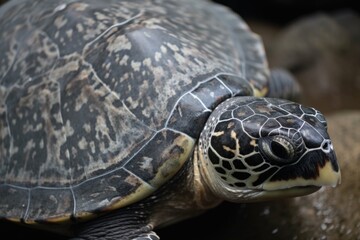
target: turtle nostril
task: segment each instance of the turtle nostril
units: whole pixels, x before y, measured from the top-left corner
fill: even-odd
[[[330,144],[326,143],[324,145],[323,143],[323,148],[324,150],[328,149],[329,145]]]
[[[330,141],[327,141],[323,142],[323,143],[321,147],[322,148],[324,152],[330,152],[331,148],[331,143],[328,142]]]

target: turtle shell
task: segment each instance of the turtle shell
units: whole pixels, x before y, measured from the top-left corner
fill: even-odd
[[[123,1],[116,0],[58,1],[14,1],[4,4],[0,12],[0,218],[31,223],[42,221],[60,222],[75,218],[86,218],[100,212],[125,206],[147,197],[172,177],[190,157],[197,139],[209,114],[220,102],[237,95],[264,95],[267,89],[268,71],[262,44],[258,36],[252,33],[243,21],[227,9],[206,1],[179,0]]]

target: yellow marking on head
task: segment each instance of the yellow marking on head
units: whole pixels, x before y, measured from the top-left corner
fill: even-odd
[[[242,117],[246,115],[248,113],[241,111],[237,111],[236,115],[239,117]]]
[[[236,150],[237,149],[232,149],[229,147],[225,145],[224,144],[223,149],[226,151],[231,152],[235,154],[237,153]]]
[[[236,134],[236,132],[232,130],[231,133],[231,138],[236,139],[237,139]]]
[[[228,129],[234,126],[236,124],[232,121],[228,123],[227,129]]]
[[[254,139],[250,141],[250,145],[255,147],[257,144],[256,143],[256,139],[255,141]]]
[[[221,131],[217,132],[213,132],[213,134],[211,134],[215,137],[218,137],[224,134],[224,131]]]
[[[241,147],[237,138],[237,136],[236,132],[232,130],[231,133],[231,138],[233,138],[235,140],[236,144],[236,151],[234,153],[235,155],[239,153],[240,153],[240,147]]]

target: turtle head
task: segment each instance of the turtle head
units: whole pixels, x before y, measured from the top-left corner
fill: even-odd
[[[200,137],[199,144],[199,157],[205,181],[214,194],[225,200],[239,202],[266,200],[284,197],[292,197],[304,195],[314,192],[323,186],[336,186],[340,181],[340,172],[333,146],[327,132],[327,125],[324,117],[319,111],[285,100],[266,98],[244,97],[237,97],[226,101],[219,105],[210,116]]]

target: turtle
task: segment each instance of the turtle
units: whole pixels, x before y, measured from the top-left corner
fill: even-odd
[[[336,186],[340,181],[340,170],[324,116],[320,111],[295,102],[292,98],[297,95],[298,85],[286,70],[276,69],[270,70],[261,37],[252,31],[242,18],[226,7],[206,0],[106,0],[102,1],[92,0],[31,1],[13,0],[1,6],[0,15],[0,218],[24,225],[62,234],[72,239],[159,239],[156,229],[193,217],[226,201],[241,203],[272,200],[309,194],[324,186]]]

